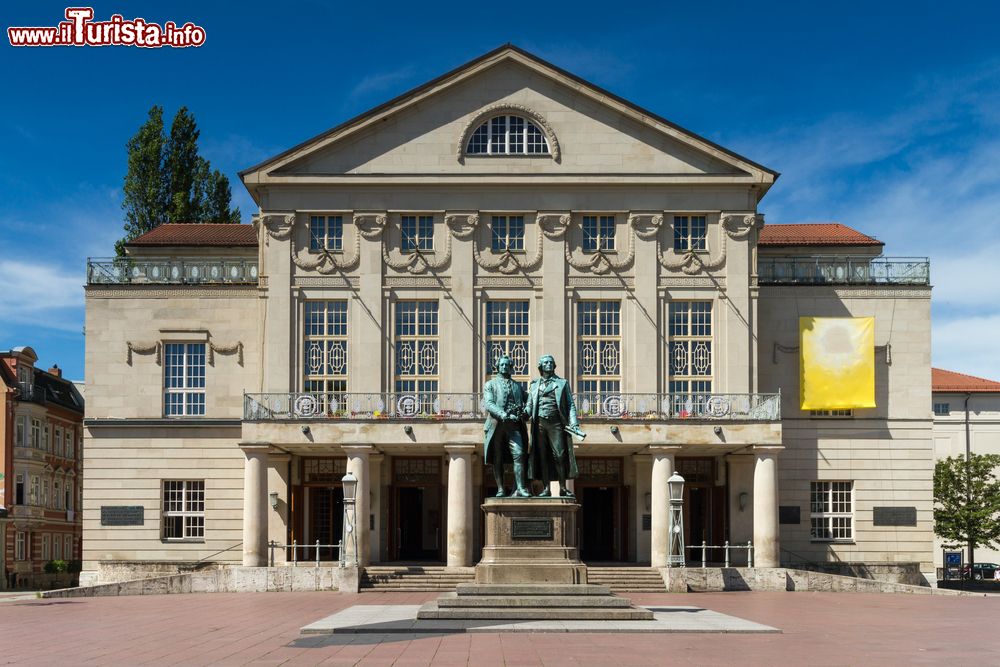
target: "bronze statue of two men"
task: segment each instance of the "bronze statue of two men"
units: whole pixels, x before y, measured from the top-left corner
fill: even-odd
[[[509,357],[503,355],[497,362],[497,376],[485,384],[484,391],[484,405],[488,414],[484,427],[485,462],[491,466],[498,490],[497,497],[505,497],[503,474],[505,463],[512,463],[515,485],[511,497],[532,497],[528,480],[538,480],[544,484],[538,497],[550,497],[550,482],[558,480],[560,496],[574,497],[566,486],[566,480],[577,478],[578,470],[570,434],[585,437],[580,430],[569,382],[555,374],[555,359],[550,355],[543,355],[538,362],[540,377],[531,382],[526,395],[520,384],[511,378],[513,363]],[[526,419],[530,427],[530,441],[525,423]]]

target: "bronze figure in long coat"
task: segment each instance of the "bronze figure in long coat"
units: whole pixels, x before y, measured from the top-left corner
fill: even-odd
[[[533,480],[540,480],[545,484],[540,496],[550,496],[549,483],[558,479],[561,496],[574,497],[566,487],[566,479],[574,479],[579,475],[571,436],[565,432],[565,428],[580,430],[571,390],[567,380],[555,375],[555,359],[550,355],[545,355],[540,358],[538,368],[542,376],[532,381],[529,387],[526,410],[530,423],[531,446],[529,460],[529,477]]]
[[[511,495],[518,497],[528,497],[527,453],[529,443],[523,419],[525,400],[524,391],[519,383],[511,379],[512,362],[509,357],[503,356],[497,362],[498,376],[485,383],[483,401],[487,416],[484,426],[484,462],[491,465],[498,489],[497,496],[504,497],[503,476],[504,465],[508,463],[513,465],[515,488]]]

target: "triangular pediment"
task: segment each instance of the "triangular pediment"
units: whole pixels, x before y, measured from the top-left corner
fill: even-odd
[[[771,185],[777,174],[513,47],[503,47],[242,173],[248,188],[275,179],[302,179],[368,175],[404,176],[533,175],[571,176],[575,175],[712,177]],[[544,129],[552,149],[547,156],[466,156],[465,146],[473,129],[493,113],[512,113],[524,116]]]

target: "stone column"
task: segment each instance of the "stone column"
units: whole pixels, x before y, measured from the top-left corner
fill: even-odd
[[[447,498],[447,567],[466,567],[472,565],[472,523],[471,516],[472,494],[472,454],[475,449],[473,445],[445,445],[449,458]]]
[[[370,479],[369,484],[371,494],[370,512],[374,519],[374,523],[370,525],[370,562],[381,562],[383,552],[381,535],[382,529],[382,503],[387,501],[382,496],[382,463],[384,459],[384,455],[380,453],[370,453],[369,458]]]
[[[680,446],[652,446],[648,449],[652,457],[651,490],[651,548],[650,561],[652,567],[666,567],[668,563],[669,535],[669,497],[668,480],[674,469],[674,457]]]
[[[370,445],[343,445],[343,449],[347,457],[347,472],[352,473],[358,479],[355,504],[356,518],[357,558],[359,565],[363,567],[370,563],[370,532],[369,528],[370,498],[369,454],[374,450]],[[346,555],[350,561],[352,546],[349,541],[344,546]]]
[[[783,448],[779,446],[757,446],[753,448],[755,457],[753,505],[753,531],[754,563],[755,567],[778,567],[780,562],[778,520],[777,455]]]
[[[241,444],[240,447],[246,457],[245,462],[243,524],[243,566],[258,567],[267,565],[267,536],[268,524],[267,479],[269,446],[265,444]]]

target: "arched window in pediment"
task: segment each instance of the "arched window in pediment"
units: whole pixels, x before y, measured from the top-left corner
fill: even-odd
[[[551,151],[546,135],[535,122],[521,115],[509,114],[500,114],[491,117],[476,128],[469,137],[466,147],[466,155],[549,155]]]

